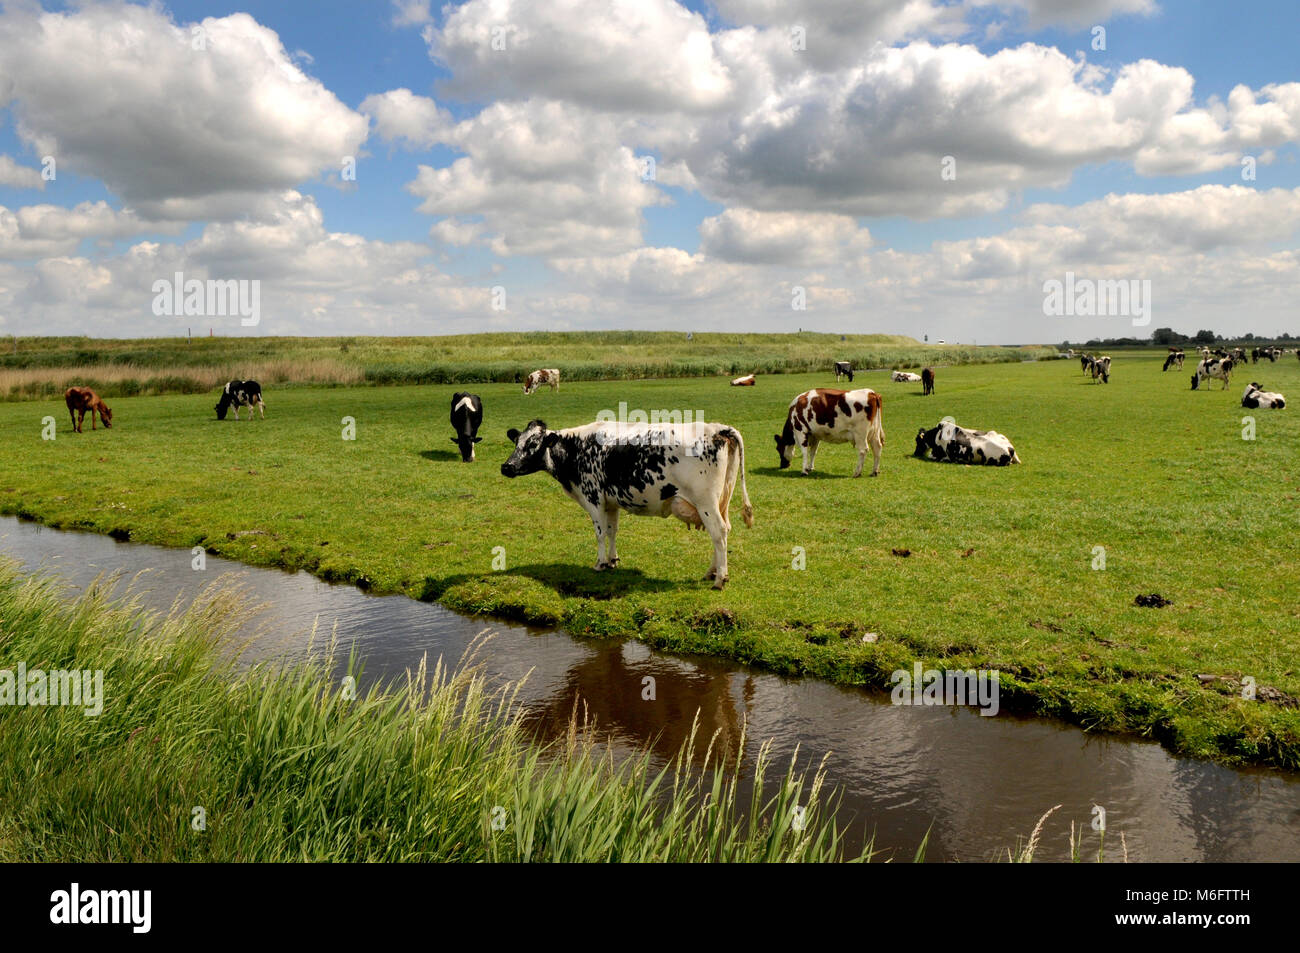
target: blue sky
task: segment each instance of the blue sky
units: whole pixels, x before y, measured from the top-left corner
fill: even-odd
[[[221,314],[197,319],[239,334],[437,333],[484,329],[621,327],[792,330],[796,327],[1024,341],[1145,333],[1157,326],[1300,334],[1294,303],[1300,278],[1300,85],[1294,51],[1300,4],[1105,0],[951,0],[834,2],[722,0],[715,5],[653,0],[629,7],[586,0],[357,3],[186,3],[145,6],[113,2],[5,8],[0,19],[0,330],[10,333],[172,334],[184,322],[153,307],[153,282],[172,275],[261,281],[268,319],[249,329]],[[1119,315],[1045,316],[1042,284],[1069,272],[1097,279],[1153,282],[1152,325]],[[657,160],[656,178],[643,182],[634,169],[643,155]],[[356,156],[356,182],[339,180],[342,159]],[[58,163],[53,181],[38,176],[46,154]],[[1093,26],[1105,27],[1105,50],[1093,50]],[[1242,177],[1242,157],[1256,159],[1255,177]],[[804,49],[792,50],[791,27],[804,31]],[[495,307],[494,287],[508,291],[509,306]],[[940,175],[945,156],[955,160],[955,178]],[[204,48],[188,42],[203,23]]]

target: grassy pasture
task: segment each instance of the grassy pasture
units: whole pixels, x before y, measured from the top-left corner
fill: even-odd
[[[690,341],[680,332],[605,331],[502,333],[432,337],[218,337],[137,339],[23,338],[0,342],[0,401],[59,396],[72,383],[93,387],[104,397],[203,393],[234,378],[259,380],[264,386],[329,386],[516,382],[541,363],[562,368],[565,380],[633,379],[814,371],[829,366],[833,360],[850,360],[860,367],[896,367],[938,363],[1012,362],[1055,352],[1039,347],[1011,348],[924,345],[907,336],[875,334],[841,336],[830,334],[698,334]]]
[[[1156,351],[1116,354],[1109,386],[1083,378],[1077,362],[939,367],[934,397],[875,372],[856,380],[883,393],[886,445],[880,478],[851,480],[852,450],[824,445],[814,478],[778,470],[773,440],[790,397],[811,385],[835,385],[829,373],[760,377],[755,388],[730,388],[719,378],[573,382],[526,398],[514,384],[481,384],[486,416],[476,464],[459,463],[446,419],[452,386],[268,390],[266,421],[215,421],[215,394],[117,399],[113,430],[71,434],[61,400],[0,405],[0,510],[63,526],[212,551],[253,564],[305,568],[325,578],[565,628],[579,635],[633,637],[664,649],[722,655],[782,672],[887,688],[890,672],[919,660],[934,666],[1002,671],[1002,706],[1061,716],[1089,728],[1152,735],[1179,752],[1225,760],[1300,767],[1300,666],[1297,411],[1244,411],[1239,394],[1249,379],[1300,399],[1300,364],[1295,358],[1243,369],[1224,392],[1217,381],[1192,393],[1186,373],[1162,372]],[[710,561],[707,538],[674,521],[623,517],[618,571],[594,573],[595,542],[588,519],[545,474],[507,481],[498,470],[511,449],[503,433],[540,415],[552,428],[582,424],[624,400],[630,409],[678,408],[735,425],[744,435],[755,528],[735,524],[730,543],[731,583],[721,595],[699,580]],[[967,427],[996,429],[1010,436],[1025,464],[1009,468],[967,468],[913,459],[913,435],[949,413]],[[1173,601],[1163,609],[1135,607],[1134,596],[1154,591]],[[1242,700],[1238,681],[1249,675],[1262,690],[1263,700]],[[59,422],[57,440],[40,439],[45,414]],[[356,420],[356,440],[340,439],[345,415]],[[1256,439],[1241,439],[1246,414],[1256,418]],[[494,547],[504,547],[506,570],[493,572]],[[806,570],[792,569],[795,546],[806,553]],[[1097,546],[1105,547],[1105,569],[1093,569]]]

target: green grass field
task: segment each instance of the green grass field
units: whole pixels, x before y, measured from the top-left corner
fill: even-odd
[[[723,655],[781,672],[885,687],[891,672],[918,659],[934,666],[1001,670],[1003,707],[1057,715],[1092,729],[1152,735],[1179,752],[1225,760],[1300,767],[1300,574],[1297,570],[1297,410],[1243,411],[1239,394],[1250,379],[1300,400],[1300,363],[1294,358],[1240,370],[1230,388],[1190,391],[1187,373],[1162,373],[1154,352],[1116,354],[1110,385],[1093,384],[1072,361],[939,368],[935,396],[876,372],[856,380],[883,393],[886,443],[880,478],[850,479],[854,456],[848,446],[823,446],[814,478],[778,470],[773,440],[791,396],[812,385],[835,386],[830,373],[760,377],[755,388],[731,388],[720,378],[574,382],[525,398],[516,384],[477,384],[486,408],[476,464],[462,465],[449,438],[449,386],[267,390],[267,420],[216,422],[213,394],[116,399],[114,429],[72,435],[61,400],[0,405],[0,509],[53,524],[208,550],[255,564],[307,569],[324,577],[598,636],[633,637],[667,650]],[[757,518],[752,530],[733,520],[729,588],[718,594],[700,579],[710,560],[708,539],[673,520],[624,518],[619,536],[620,570],[596,574],[594,537],[587,516],[544,474],[508,481],[498,471],[511,450],[504,431],[540,416],[553,428],[583,424],[623,400],[632,409],[688,409],[739,427],[746,440],[748,483]],[[948,413],[964,426],[1005,432],[1025,462],[1017,468],[969,468],[913,459],[915,431]],[[1135,607],[1135,595],[1155,592],[1173,601],[1162,609]],[[1263,700],[1243,700],[1238,682],[1253,677]],[[40,439],[45,414],[58,421],[57,440]],[[355,418],[356,440],[341,440],[343,417]],[[1256,418],[1256,439],[1241,439],[1245,415]],[[506,570],[493,572],[494,548],[504,547]],[[792,568],[795,546],[806,553],[806,570]],[[1105,569],[1094,569],[1097,546],[1105,547]]]
[[[206,392],[233,378],[253,378],[268,386],[336,386],[518,381],[544,359],[545,366],[562,368],[565,380],[615,380],[815,371],[844,359],[859,367],[913,367],[935,363],[1011,362],[1054,354],[1055,348],[928,345],[906,336],[877,334],[841,335],[812,333],[756,334],[699,333],[691,341],[681,332],[594,331],[497,333],[432,337],[217,337],[137,339],[22,338],[0,343],[0,401],[60,396],[72,383],[92,387],[104,397]]]

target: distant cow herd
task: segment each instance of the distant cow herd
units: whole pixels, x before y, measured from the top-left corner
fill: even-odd
[[[752,527],[754,518],[745,480],[745,448],[741,432],[723,423],[626,423],[601,420],[574,428],[550,430],[542,419],[532,419],[522,431],[511,428],[506,435],[515,447],[499,470],[509,478],[547,471],[591,518],[597,541],[597,571],[616,567],[619,512],[677,518],[689,527],[705,530],[713,542],[713,558],[705,578],[720,590],[728,580],[727,540],[731,527],[728,510],[737,480],[741,484],[744,524]],[[796,395],[788,405],[780,433],[774,435],[780,471],[789,468],[797,450],[803,475],[812,475],[821,443],[850,443],[858,455],[853,477],[861,477],[868,451],[872,454],[871,477],[879,474],[885,438],[882,395],[869,388],[850,390],[816,387]],[[995,430],[970,430],[945,417],[936,427],[918,429],[913,456],[957,464],[1006,466],[1022,462],[1010,439]],[[484,416],[483,400],[476,393],[458,392],[451,397],[449,419],[462,462],[473,463]],[[265,404],[259,382],[233,380],[224,385],[215,409],[219,420],[246,407],[251,422],[255,408],[265,420]],[[1248,359],[1244,350],[1202,349],[1191,383],[1195,391],[1203,380],[1219,379],[1227,389],[1233,369]],[[74,431],[81,433],[86,412],[110,429],[113,412],[91,388],[73,386],[64,393]],[[1285,408],[1285,398],[1252,381],[1243,392],[1241,405],[1248,408]],[[561,370],[543,367],[528,374],[522,386],[526,396],[545,386],[558,392]],[[1081,370],[1099,383],[1110,383],[1111,357],[1081,354]],[[889,378],[893,383],[921,382],[923,397],[935,392],[935,371],[927,366],[919,374],[895,369]],[[1161,370],[1183,367],[1183,349],[1170,347]],[[835,380],[855,380],[851,361],[833,362]],[[1252,349],[1249,359],[1276,361],[1283,351],[1270,347]],[[756,372],[729,381],[734,386],[755,386]]]

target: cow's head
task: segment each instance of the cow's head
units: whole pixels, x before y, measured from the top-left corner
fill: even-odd
[[[1199,370],[1191,375],[1191,389],[1196,391],[1199,387],[1200,370]]]
[[[779,456],[779,463],[780,469],[785,469],[790,466],[793,448],[795,443],[792,426],[788,418],[783,432],[773,436]]]
[[[474,444],[481,442],[482,438],[476,436],[472,437],[462,434],[456,437],[450,438],[453,443],[457,444],[462,456],[462,462],[474,462],[475,458],[474,448]]]
[[[111,428],[112,424],[112,412],[110,408],[101,401],[99,408],[102,423],[107,428]]]
[[[924,457],[928,451],[934,448],[936,438],[940,428],[936,427],[927,431],[925,428],[918,429],[914,452],[914,456],[919,457]]]
[[[218,420],[224,420],[227,414],[231,401],[228,393],[223,392],[221,397],[215,407]]]
[[[558,442],[559,434],[547,430],[545,422],[537,418],[529,423],[523,432],[511,427],[506,436],[515,443],[515,450],[501,468],[502,475],[512,478],[533,473],[546,468],[548,452]]]

